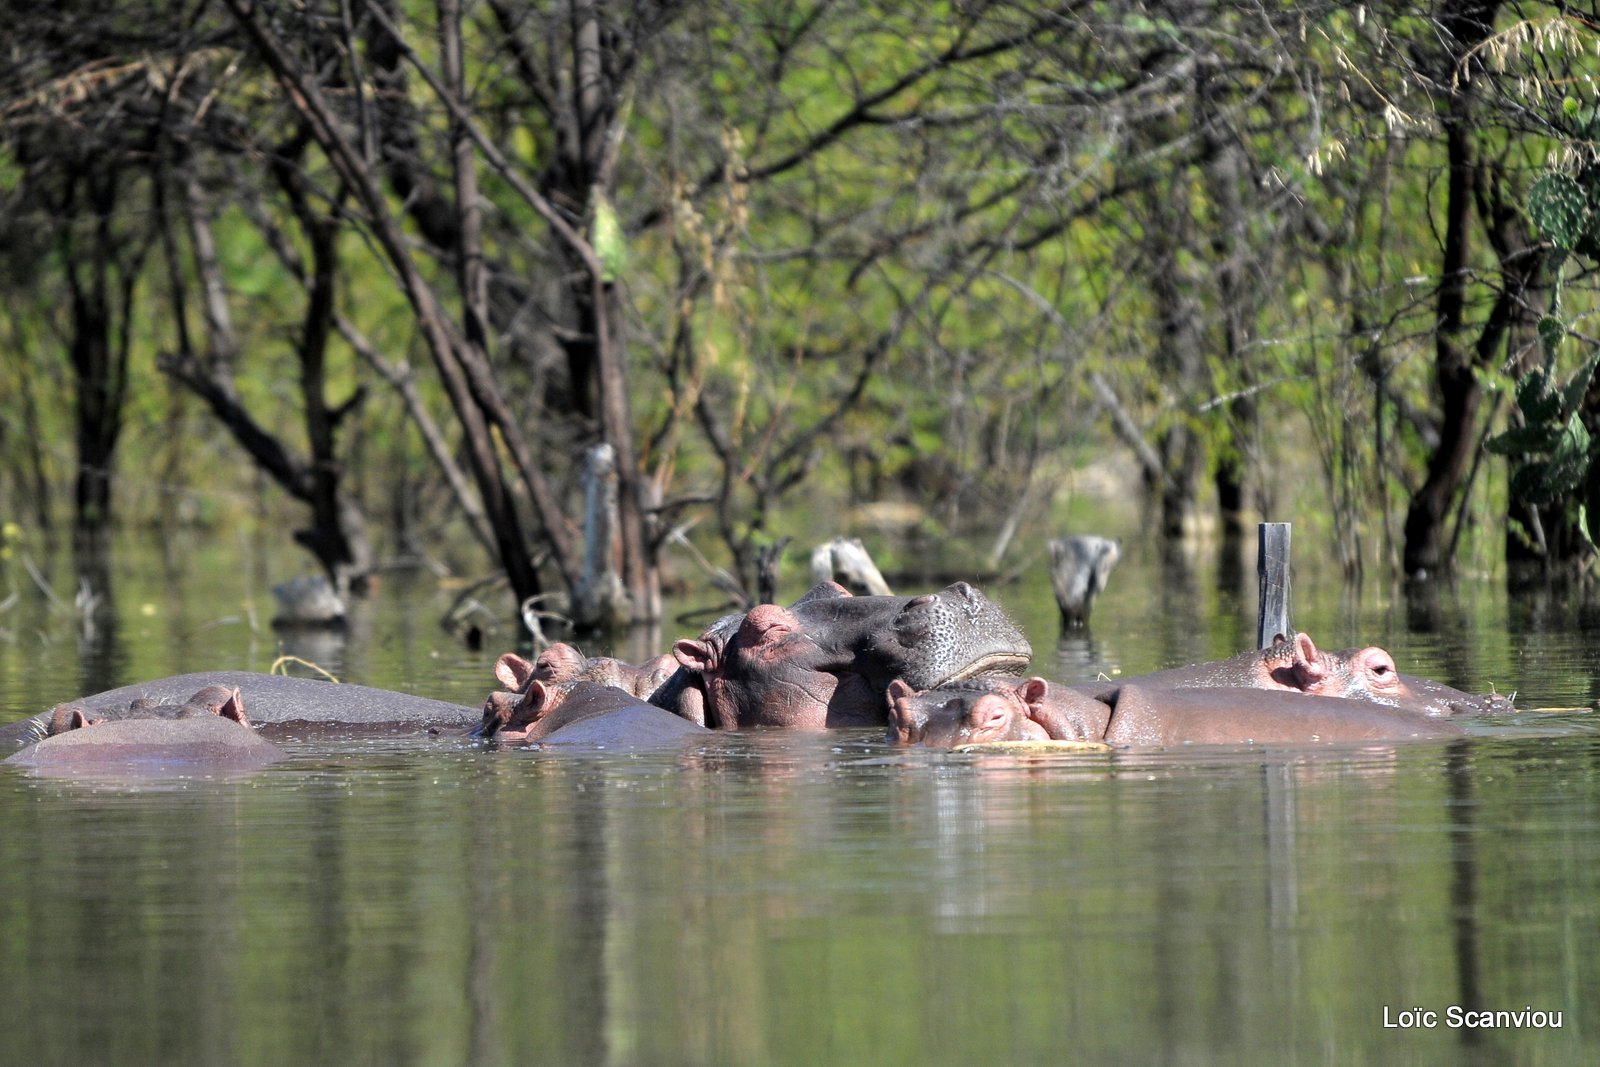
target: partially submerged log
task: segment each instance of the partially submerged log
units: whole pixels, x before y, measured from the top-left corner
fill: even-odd
[[[815,548],[811,557],[811,584],[831,580],[837,581],[851,591],[870,595],[893,595],[890,588],[858,538],[836,538]]]
[[[1120,549],[1117,541],[1093,535],[1077,535],[1050,540],[1049,544],[1052,584],[1060,612],[1062,630],[1087,626],[1094,601],[1104,589],[1111,573],[1120,559]]]

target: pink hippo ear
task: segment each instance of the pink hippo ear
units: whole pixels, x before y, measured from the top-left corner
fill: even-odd
[[[1017,692],[1023,702],[1031,708],[1042,704],[1048,695],[1049,684],[1045,679],[1036,676],[1029,678],[1017,687]]]
[[[1308,693],[1317,691],[1327,679],[1327,671],[1321,654],[1310,637],[1303,632],[1294,635],[1295,651],[1291,669],[1295,686]]]
[[[495,676],[505,688],[519,692],[534,674],[534,665],[524,658],[514,653],[506,653],[501,656],[495,665]]]
[[[704,673],[712,671],[716,668],[718,661],[715,647],[709,642],[701,639],[681,639],[673,645],[673,655],[679,664],[690,669]]]
[[[216,713],[220,716],[246,726],[250,725],[245,713],[244,704],[240,690],[235,687],[218,708]]]
[[[925,722],[917,713],[913,698],[916,691],[907,683],[897,677],[890,682],[886,692],[889,715],[889,742],[906,745],[918,743],[922,739]]]
[[[81,705],[74,702],[61,705],[53,709],[50,722],[47,727],[47,737],[92,725]]]
[[[550,689],[544,682],[535,679],[530,681],[526,690],[517,704],[517,710],[531,719],[536,717],[549,701]]]

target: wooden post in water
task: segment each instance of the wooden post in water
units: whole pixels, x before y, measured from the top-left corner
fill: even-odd
[[[1259,523],[1258,528],[1258,580],[1259,584],[1258,647],[1269,648],[1279,634],[1287,638],[1293,634],[1290,610],[1290,569],[1291,523]]]

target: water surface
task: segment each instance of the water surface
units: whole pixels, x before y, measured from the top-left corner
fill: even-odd
[[[1304,751],[1210,750],[1020,759],[896,751],[869,733],[716,736],[680,752],[632,755],[477,750],[456,737],[292,740],[288,761],[248,777],[98,784],[0,773],[0,1059],[7,1063],[738,1064],[1050,1062],[1575,1063],[1600,1054],[1600,749],[1592,708],[1597,641],[1580,610],[1470,585],[1422,605],[1388,589],[1349,594],[1300,582],[1296,621],[1325,644],[1385,643],[1408,670],[1476,689],[1514,690],[1528,711],[1454,743]],[[282,643],[264,626],[260,576],[235,563],[198,578],[133,561],[120,570],[114,624],[87,636],[72,615],[35,603],[0,619],[0,720],[32,713],[82,690],[205,667],[266,670]],[[992,589],[1034,636],[1037,669],[1068,682],[1228,654],[1249,643],[1254,608],[1203,571],[1186,581],[1135,555],[1117,574],[1091,635],[1058,643],[1043,583]],[[349,639],[312,655],[352,680],[467,702],[482,700],[497,646],[470,653],[436,629],[449,595],[391,582]],[[1561,1029],[1464,1029],[1447,1024],[1448,1008],[1561,1012]],[[1413,1007],[1438,1013],[1433,1029],[1384,1026]]]

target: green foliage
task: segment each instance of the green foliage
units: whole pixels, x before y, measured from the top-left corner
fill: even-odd
[[[615,209],[603,191],[596,189],[593,207],[592,244],[602,266],[602,280],[608,284],[616,282],[621,276],[627,261],[627,245]]]
[[[1516,402],[1522,424],[1488,440],[1487,451],[1519,461],[1509,484],[1513,497],[1531,506],[1545,509],[1569,498],[1581,488],[1584,501],[1600,498],[1600,466],[1593,462],[1599,450],[1583,420],[1582,403],[1600,360],[1599,346],[1559,388],[1553,373],[1542,368],[1529,372],[1517,383]],[[1585,527],[1590,540],[1600,540],[1600,508],[1586,507]]]
[[[1583,185],[1567,174],[1557,171],[1542,175],[1530,189],[1528,195],[1528,209],[1530,218],[1551,240],[1557,248],[1568,252],[1576,250],[1587,240],[1591,240],[1594,227],[1594,205]]]

